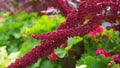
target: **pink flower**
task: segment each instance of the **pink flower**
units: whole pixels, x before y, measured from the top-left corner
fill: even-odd
[[[95,30],[99,33],[103,32],[103,28],[101,27],[100,27]]]
[[[106,50],[103,50],[99,48],[96,50],[96,54],[99,55],[103,54],[106,58],[110,57],[109,51],[108,53]]]
[[[94,36],[95,36],[99,33],[95,31],[88,33]]]
[[[114,61],[119,62],[120,62],[120,54],[115,54],[114,57]]]
[[[99,55],[103,52],[102,51],[99,47],[96,51],[96,54]]]
[[[55,11],[55,8],[51,6],[52,7],[48,7],[47,10],[49,12],[53,11],[54,9]]]
[[[94,36],[95,36],[100,33],[103,32],[103,28],[102,27],[98,27],[97,29],[96,27],[96,30],[89,33],[90,34]]]
[[[104,54],[106,58],[110,57],[109,51],[108,53],[106,50],[103,50],[103,54]]]

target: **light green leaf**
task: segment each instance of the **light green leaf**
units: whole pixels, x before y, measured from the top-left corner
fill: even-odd
[[[67,53],[67,51],[62,47],[55,49],[55,51],[56,55],[60,58],[63,58]]]
[[[74,38],[70,37],[71,38],[68,38],[67,42],[69,46],[72,46]]]

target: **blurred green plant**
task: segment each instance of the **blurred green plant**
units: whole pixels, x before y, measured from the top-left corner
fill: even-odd
[[[20,52],[13,52],[9,54],[8,54],[6,50],[6,46],[2,46],[1,48],[0,46],[0,68],[4,68],[10,64],[10,63],[15,61],[16,58],[17,60],[18,55],[19,57]]]
[[[60,15],[53,15],[51,19],[49,16],[45,15],[41,17],[37,17],[37,13],[32,13],[28,14],[24,12],[19,12],[19,15],[15,16],[17,15],[10,15],[9,12],[2,12],[1,11],[0,16],[2,16],[2,21],[0,21],[0,46],[7,46],[8,53],[9,52],[16,51],[20,49],[22,49],[24,52],[24,47],[28,48],[28,50],[34,46],[38,43],[40,43],[35,41],[31,38],[31,34],[38,33],[42,33],[51,31],[55,30],[58,25],[65,20],[64,17],[63,17]]]
[[[58,25],[62,22],[65,21],[65,18],[60,15],[51,15],[53,16],[44,15],[40,17],[37,16],[37,13],[30,13],[30,14],[23,12],[19,12],[19,15],[10,15],[10,13],[8,12],[0,12],[0,17],[1,15],[0,22],[0,47],[1,47],[4,49],[6,48],[5,52],[3,51],[5,56],[1,56],[5,59],[3,60],[1,60],[0,68],[6,68],[4,67],[11,63],[11,61],[6,58],[10,58],[14,60],[15,60],[15,59],[20,57],[24,55],[27,52],[34,47],[39,43],[41,42],[39,41],[35,41],[37,40],[32,39],[31,34],[36,34],[36,33],[40,34],[45,32],[49,32],[55,30]],[[60,66],[56,64],[59,64],[57,63],[55,64],[47,59],[40,59],[37,63],[32,66],[28,67],[31,68],[37,68],[41,66],[41,68],[49,68],[44,66],[47,66],[45,65],[46,63],[51,66],[52,64],[52,67],[57,68],[57,67],[60,68]],[[18,50],[20,54],[15,58],[14,57],[12,58],[11,56],[15,56],[13,54],[14,52],[18,52]],[[6,47],[3,47],[1,46],[5,46]],[[10,56],[9,55],[7,54],[10,54]]]
[[[100,68],[106,68],[108,63],[110,62],[110,59],[107,59],[103,56],[88,56],[90,55],[86,56],[85,57],[80,59],[80,60],[77,61],[77,66],[83,65],[87,65],[86,66],[85,68],[97,68],[95,67]]]
[[[111,66],[109,67],[108,67],[110,63],[111,63],[112,66],[113,64],[113,67],[112,68],[119,68],[119,63],[114,62],[114,64],[113,63],[110,62],[115,60],[113,60],[113,55],[118,53],[119,55],[120,53],[120,41],[119,32],[115,31],[112,29],[108,30],[104,28],[102,33],[97,34],[99,35],[94,36],[90,34],[87,35],[82,38],[84,38],[83,42],[84,42],[85,49],[84,54],[82,54],[81,58],[77,61],[76,68],[80,68],[78,67],[82,65],[86,65],[86,67],[84,68],[108,68],[106,67],[111,68]],[[105,50],[109,52],[110,55],[109,58],[106,58],[104,54],[98,55],[96,53],[96,49],[99,48],[100,48]]]

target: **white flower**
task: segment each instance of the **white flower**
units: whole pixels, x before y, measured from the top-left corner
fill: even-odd
[[[76,68],[86,68],[88,66],[86,65],[79,65],[81,66],[76,66]]]

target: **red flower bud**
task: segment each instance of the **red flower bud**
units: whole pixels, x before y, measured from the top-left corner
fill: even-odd
[[[102,35],[103,38],[107,38],[108,36],[108,34],[106,34]]]
[[[98,43],[98,39],[96,37],[93,41],[96,43],[97,41]]]
[[[103,54],[106,58],[110,57],[109,51],[108,53],[106,50],[103,50],[99,48],[96,50],[96,54],[99,55]]]

